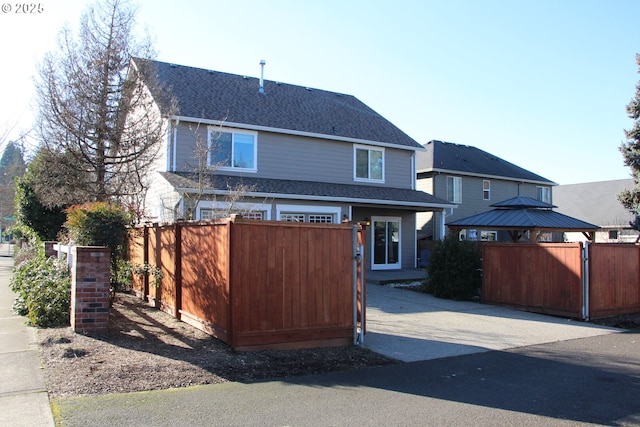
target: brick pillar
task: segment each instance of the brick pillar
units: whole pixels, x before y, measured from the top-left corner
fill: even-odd
[[[109,315],[110,303],[109,299],[110,281],[110,248],[81,246],[72,248],[73,264],[71,274],[71,312],[70,321],[74,332],[98,332],[107,330]]]

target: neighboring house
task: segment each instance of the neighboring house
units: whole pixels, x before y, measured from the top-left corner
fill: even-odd
[[[639,232],[632,229],[629,223],[634,220],[634,215],[625,208],[618,199],[618,195],[624,190],[629,190],[633,188],[633,179],[622,179],[607,181],[562,185],[554,188],[554,204],[558,206],[557,211],[567,215],[577,217],[601,227],[596,234],[595,242],[635,242]],[[584,241],[587,239],[580,233],[565,233],[565,241]]]
[[[422,242],[421,246],[427,245],[425,241],[439,239],[445,235],[446,224],[456,220],[472,216],[490,210],[493,203],[519,196],[529,197],[547,203],[552,203],[552,187],[558,184],[475,147],[434,140],[425,145],[426,150],[417,152],[417,189],[427,192],[457,205],[457,208],[438,212],[424,212],[417,215],[418,236]],[[491,230],[465,230],[460,231],[460,238],[483,240],[512,241],[507,231]]]
[[[145,199],[145,208],[157,222],[170,222],[180,218],[207,219],[238,211],[253,219],[320,223],[360,222],[368,224],[367,260],[371,269],[412,268],[416,266],[416,212],[439,211],[456,206],[415,188],[415,156],[422,146],[353,96],[272,81],[153,61],[159,83],[170,90],[177,102],[179,111],[167,120],[167,139],[158,162],[157,171]],[[204,160],[204,168],[198,168],[198,159]],[[197,154],[204,144],[205,156]],[[133,66],[142,60],[134,58]]]

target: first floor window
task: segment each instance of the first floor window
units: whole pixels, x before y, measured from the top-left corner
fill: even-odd
[[[289,213],[282,213],[280,217],[281,221],[292,222],[305,222],[305,215],[303,214]]]
[[[375,149],[366,147],[356,146],[355,149],[355,180],[367,180],[384,181],[384,151],[381,149]]]
[[[314,223],[325,223],[329,224],[334,223],[334,219],[333,215],[327,214],[310,214],[309,217],[309,222]]]
[[[320,214],[290,213],[281,213],[280,217],[281,221],[298,222],[321,223],[330,224],[335,222],[333,214]]]
[[[462,178],[454,176],[447,176],[446,186],[447,194],[447,201],[454,203],[462,203]]]
[[[480,234],[480,240],[483,241],[497,241],[497,232],[495,231],[486,231],[482,230]]]
[[[248,132],[230,131],[214,127],[209,127],[209,166],[216,167],[233,169],[256,170],[256,159],[257,153],[256,134]]]
[[[202,208],[200,211],[200,219],[205,220],[221,218],[227,218],[231,212],[223,209],[218,209]],[[264,211],[250,211],[248,212],[241,212],[242,217],[246,219],[258,219],[260,220],[264,218]]]

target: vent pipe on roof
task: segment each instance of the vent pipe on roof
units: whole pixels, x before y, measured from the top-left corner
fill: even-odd
[[[264,94],[265,94],[264,85],[264,66],[266,63],[266,61],[264,59],[260,61],[261,68],[261,72],[260,83],[259,93]]]

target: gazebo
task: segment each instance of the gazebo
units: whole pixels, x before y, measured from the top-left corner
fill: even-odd
[[[463,229],[490,230],[507,230],[513,242],[517,242],[529,232],[529,242],[537,244],[542,233],[547,232],[581,232],[592,242],[595,238],[595,231],[600,227],[572,217],[553,211],[557,206],[527,197],[520,196],[490,205],[496,209],[453,221],[447,225],[452,232],[457,233]]]

